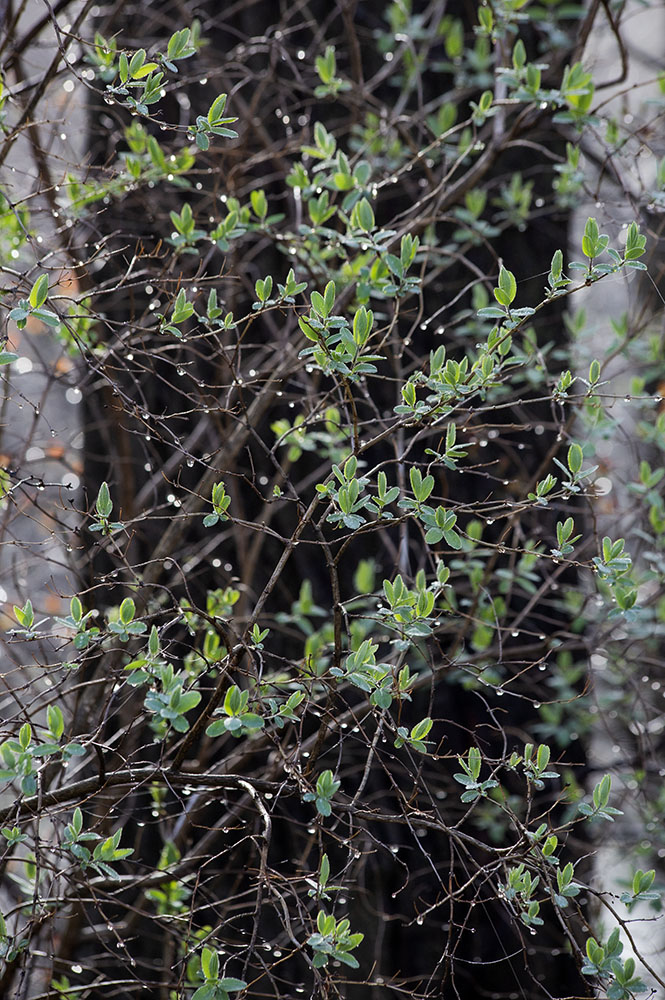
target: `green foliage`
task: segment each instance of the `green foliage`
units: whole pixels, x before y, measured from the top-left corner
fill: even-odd
[[[454,779],[466,789],[460,796],[462,802],[472,802],[481,797],[486,796],[491,789],[498,787],[498,782],[492,778],[483,781],[479,780],[482,767],[482,756],[477,747],[470,747],[466,761],[463,757],[456,758],[463,771],[455,774]]]
[[[195,139],[197,147],[203,151],[208,150],[210,145],[210,136],[218,136],[226,138],[238,138],[238,133],[234,130],[227,127],[237,121],[237,117],[224,117],[227,98],[227,94],[219,94],[210,106],[206,116],[197,116],[195,126],[189,126],[189,132]]]
[[[143,622],[135,620],[136,606],[134,600],[128,597],[123,600],[112,619],[108,625],[108,631],[122,642],[128,642],[130,637],[142,634],[147,629],[147,625]]]
[[[219,958],[218,953],[204,946],[201,955],[201,970],[206,983],[199,987],[193,995],[192,1000],[229,1000],[229,994],[243,991],[248,986],[245,981],[230,977],[219,977]]]
[[[523,759],[524,772],[527,779],[536,789],[541,790],[545,787],[544,779],[552,779],[560,777],[558,772],[548,770],[551,753],[550,747],[544,744],[540,745],[534,755],[534,746],[531,744],[525,744]]]
[[[595,786],[592,793],[592,803],[584,801],[578,804],[578,809],[580,813],[591,820],[598,818],[607,820],[614,823],[614,816],[622,815],[622,811],[615,808],[609,805],[609,800],[611,789],[611,776],[607,773]]]
[[[593,169],[601,161],[608,188],[651,127],[643,109],[634,125],[608,110],[619,87],[574,58],[579,8],[511,0],[444,14],[441,5],[392,0],[373,12],[338,3],[324,22],[257,4],[247,38],[245,12],[210,10],[202,26],[149,2],[137,41],[101,11],[64,26],[59,9],[34,27],[19,4],[9,30],[18,53],[0,84],[0,123],[9,170],[0,192],[3,417],[0,479],[7,671],[1,759],[3,863],[17,897],[0,921],[0,979],[13,992],[38,984],[63,997],[111,988],[219,1000],[241,993],[326,996],[375,986],[412,995],[425,981],[452,995],[477,990],[484,962],[503,983],[527,975],[494,931],[501,924],[534,937],[536,954],[560,953],[544,992],[628,1000],[648,988],[638,974],[639,942],[628,921],[661,907],[658,870],[665,795],[656,780],[665,613],[665,441],[661,339],[637,307],[597,320],[585,297],[647,270],[643,206],[662,208],[665,168],[658,160],[617,233],[615,206]],[[68,163],[67,134],[41,99],[60,82],[88,90],[90,130],[80,162]],[[639,833],[622,889],[590,862],[607,820],[619,828],[624,810]],[[363,951],[364,932],[394,920],[417,956]],[[612,753],[598,781],[580,767],[609,721],[618,746],[638,746],[639,754]],[[562,213],[595,202],[576,261],[569,259]],[[461,934],[484,927],[478,959],[460,958]],[[47,29],[59,39],[52,69],[40,69]],[[45,402],[63,387],[66,404],[83,401],[78,418]],[[39,188],[15,156],[26,144],[38,166]],[[443,950],[432,946],[446,910],[454,911]],[[602,6],[585,14],[584,37],[597,28]],[[624,53],[624,18],[611,25]],[[622,958],[624,933],[637,957]]]
[[[205,516],[203,522],[205,527],[211,527],[221,522],[228,520],[228,516],[227,511],[230,505],[231,499],[226,493],[224,482],[218,482],[213,485],[212,490],[212,498],[213,512]]]
[[[351,933],[349,919],[335,920],[335,917],[320,910],[317,916],[316,923],[317,931],[309,936],[307,943],[314,951],[313,964],[315,968],[326,967],[330,958],[354,969],[359,968],[359,962],[350,952],[356,948],[362,941],[365,936],[361,933]]]
[[[215,736],[225,733],[230,733],[237,738],[255,732],[263,727],[264,721],[261,715],[248,710],[249,694],[248,690],[242,690],[236,685],[232,685],[227,692],[223,703],[222,710],[224,717],[210,724],[205,732],[210,736]]]
[[[88,529],[92,532],[101,532],[104,536],[109,535],[116,531],[123,529],[124,525],[120,522],[111,522],[109,519],[113,510],[113,503],[110,496],[110,491],[107,483],[103,482],[100,487],[97,496],[95,504],[95,512],[97,516]]]
[[[324,817],[329,817],[332,812],[332,798],[339,789],[341,785],[340,781],[334,779],[332,770],[325,770],[317,779],[315,792],[308,792],[303,797],[303,801],[309,802],[313,801],[319,814]]]
[[[558,869],[556,873],[557,887],[554,897],[556,904],[563,908],[567,907],[569,900],[573,899],[578,896],[581,890],[580,886],[572,882],[574,872],[574,868],[571,862],[568,862],[562,869]]]
[[[508,901],[515,904],[521,921],[526,927],[532,928],[543,926],[544,920],[539,916],[540,904],[533,896],[540,882],[540,876],[533,877],[530,872],[522,862],[519,865],[509,870],[507,883],[502,888],[503,894]]]
[[[425,738],[429,733],[433,724],[433,720],[428,716],[412,727],[410,731],[405,727],[401,726],[397,728],[397,736],[394,742],[394,746],[398,749],[405,745],[411,750],[421,754],[427,754],[428,750],[428,744]]]
[[[60,321],[58,315],[51,310],[43,308],[49,293],[49,282],[48,275],[42,273],[33,284],[27,299],[19,300],[18,305],[9,312],[9,319],[14,321],[18,329],[23,329],[26,325],[29,318],[33,317],[51,327],[57,326]],[[11,360],[5,355],[4,364]]]
[[[330,96],[335,97],[341,92],[347,91],[351,88],[351,84],[336,76],[335,46],[327,46],[323,56],[316,56],[315,65],[321,84],[315,88],[314,95],[318,98]]]
[[[623,948],[619,935],[619,931],[617,927],[609,936],[603,947],[592,936],[586,940],[586,956],[582,971],[586,976],[598,976],[610,985],[606,986],[608,1000],[626,1000],[636,993],[645,992],[646,986],[635,974],[635,961],[632,957],[625,960],[620,959]]]
[[[659,901],[661,897],[660,891],[650,889],[655,881],[656,873],[654,869],[645,872],[638,868],[633,877],[629,892],[625,892],[621,894],[621,901],[628,906],[629,910],[637,903],[644,901]]]
[[[91,868],[99,875],[114,879],[119,877],[117,871],[112,867],[113,863],[121,860],[133,854],[133,848],[120,848],[119,844],[122,836],[122,827],[112,835],[103,840],[100,835],[83,829],[83,815],[81,810],[78,806],[74,811],[72,821],[65,827],[62,843],[63,849],[70,853],[83,870]],[[92,852],[85,844],[94,841],[96,845]]]
[[[87,648],[90,643],[97,639],[101,633],[100,628],[94,625],[89,625],[89,619],[95,619],[98,613],[95,609],[84,613],[83,606],[79,598],[75,595],[70,602],[70,614],[65,618],[55,618],[56,622],[75,632],[73,639],[74,647],[79,651]]]
[[[329,884],[330,866],[328,855],[323,854],[316,880],[312,880],[315,887],[308,891],[308,896],[314,897],[318,900],[331,900],[330,893],[342,891],[343,887]]]
[[[132,661],[124,667],[131,672],[127,680],[130,685],[149,684],[151,688],[146,695],[144,703],[146,711],[151,714],[150,725],[156,740],[164,739],[170,728],[178,732],[186,732],[190,727],[185,715],[201,702],[201,693],[196,690],[183,690],[188,678],[186,673],[176,674],[172,664],[158,658],[159,647],[154,641],[157,632],[151,631],[148,655]]]

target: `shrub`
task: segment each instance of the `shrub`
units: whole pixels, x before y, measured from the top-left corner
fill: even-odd
[[[1,826],[5,880],[0,923],[3,995],[65,997],[366,996],[370,986],[395,996],[601,995],[623,1000],[661,979],[644,954],[633,917],[661,905],[656,872],[665,801],[657,782],[663,591],[665,420],[655,388],[662,353],[639,310],[610,318],[613,331],[581,368],[584,296],[645,269],[646,238],[636,216],[619,229],[606,204],[586,221],[575,261],[568,258],[567,227],[572,206],[591,195],[598,142],[617,175],[634,139],[611,115],[574,43],[597,29],[597,10],[510,2],[464,11],[397,0],[382,6],[314,3],[278,18],[271,3],[221,13],[212,5],[125,5],[121,26],[112,10],[65,4],[30,28],[21,10],[12,20],[2,96],[5,178],[2,192],[4,429],[2,491],[6,593]],[[624,893],[589,859],[624,813],[631,815],[618,838],[632,866]],[[632,456],[610,459],[606,442],[622,434],[616,358],[633,374]],[[54,24],[58,40],[36,82],[22,76]],[[84,133],[85,155],[74,156],[70,130]],[[624,748],[608,750],[601,734],[614,729]]]

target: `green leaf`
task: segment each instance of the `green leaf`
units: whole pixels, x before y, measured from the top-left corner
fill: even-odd
[[[512,57],[513,67],[518,70],[524,67],[526,63],[526,51],[524,43],[520,37],[514,45]]]
[[[185,714],[198,705],[201,700],[201,694],[197,691],[189,691],[181,695],[177,708],[180,714]]]
[[[58,705],[50,705],[47,709],[47,719],[49,730],[56,741],[60,740],[64,732],[64,720],[62,711]]]
[[[74,811],[72,822],[72,826],[74,830],[77,834],[81,832],[83,823],[82,811],[78,806]]]
[[[213,125],[222,118],[224,112],[227,99],[227,93],[222,93],[214,100],[209,109],[207,116],[209,124]]]
[[[581,446],[576,443],[572,443],[568,449],[567,460],[568,467],[571,473],[575,476],[581,471],[583,462],[583,452]]]
[[[320,797],[316,797],[315,802],[316,808],[320,815],[325,817],[329,817],[332,811],[332,807],[330,802],[327,798],[323,798],[319,796]]]
[[[129,63],[128,71],[130,77],[134,77],[138,72],[145,61],[146,55],[145,49],[140,49],[134,53]]]
[[[41,307],[47,299],[49,286],[48,275],[42,274],[35,282],[31,290],[29,297],[29,302],[33,309]]]
[[[326,286],[324,292],[324,303],[326,311],[324,315],[329,316],[334,306],[335,298],[335,285],[334,281],[329,281]]]
[[[107,483],[103,482],[100,486],[96,501],[96,509],[98,514],[102,517],[108,518],[112,512],[113,506],[110,496],[109,488]]]
[[[413,727],[410,734],[410,739],[418,741],[422,740],[427,736],[431,729],[434,721],[429,717],[426,717]]]
[[[192,1000],[218,1000],[219,996],[216,984],[212,983],[208,983],[198,988],[192,996]]]
[[[133,621],[135,613],[135,603],[132,598],[125,598],[120,606],[119,613],[120,621],[126,625]]]
[[[255,215],[262,220],[267,216],[268,209],[268,205],[265,193],[262,189],[251,191],[250,198],[251,204]]]
[[[501,265],[499,276],[499,289],[503,292],[507,299],[506,305],[510,305],[516,297],[517,289],[517,285],[514,274]]]
[[[354,217],[357,227],[368,233],[374,228],[375,222],[374,213],[370,204],[364,197],[354,208]]]
[[[13,607],[14,613],[20,625],[29,629],[34,623],[34,612],[31,600],[27,599],[23,609],[16,606]]]
[[[247,988],[247,982],[235,978],[227,977],[219,980],[219,987],[229,992],[239,992]]]
[[[217,952],[208,948],[204,948],[201,955],[201,969],[206,980],[217,980],[219,971],[219,958]]]

